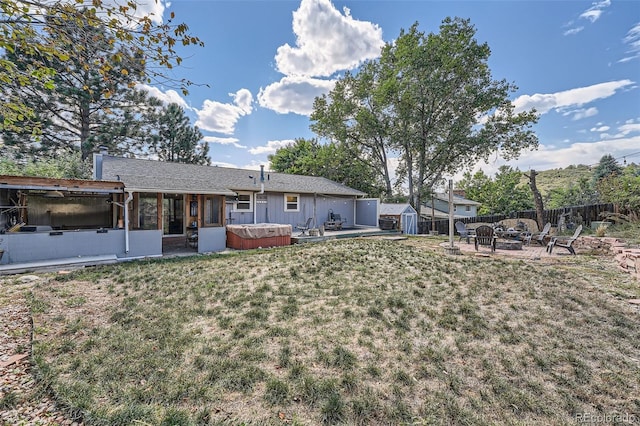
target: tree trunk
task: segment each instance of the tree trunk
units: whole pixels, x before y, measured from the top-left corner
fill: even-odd
[[[537,187],[536,182],[536,176],[538,173],[532,169],[529,175],[524,174],[529,180],[529,185],[533,194],[534,201],[536,212],[536,217],[539,230],[542,230],[545,224],[544,209],[542,197],[540,192]]]

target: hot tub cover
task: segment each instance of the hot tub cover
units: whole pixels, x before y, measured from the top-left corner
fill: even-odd
[[[244,239],[256,239],[281,236],[290,236],[292,233],[292,225],[276,224],[270,224],[264,223],[261,224],[227,225],[227,231],[228,231]]]

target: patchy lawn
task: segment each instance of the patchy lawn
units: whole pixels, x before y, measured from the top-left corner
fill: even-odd
[[[30,306],[34,314],[34,357],[44,380],[48,381],[58,400],[90,424],[306,424],[551,424],[572,423],[584,416],[640,415],[640,311],[627,300],[640,297],[638,282],[615,270],[611,261],[587,256],[561,257],[558,263],[466,256],[446,257],[435,245],[443,240],[413,237],[406,241],[354,239],[232,254],[132,263],[76,271],[68,275],[49,275],[34,288]]]

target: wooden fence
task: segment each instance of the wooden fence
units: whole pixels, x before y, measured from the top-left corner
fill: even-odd
[[[565,218],[565,223],[570,224],[582,224],[589,227],[592,221],[598,221],[603,220],[602,213],[625,213],[620,211],[617,205],[611,203],[580,206],[576,206],[547,210],[544,211],[545,218],[544,223],[551,222],[552,226],[556,226],[563,215]],[[491,215],[462,218],[456,218],[455,221],[460,221],[466,224],[473,223],[494,223],[509,218],[521,218],[537,220],[537,215],[535,210],[528,210],[514,213],[507,215]],[[435,230],[440,234],[449,234],[449,219],[435,220]],[[434,225],[431,220],[420,220],[418,223],[418,234],[427,234],[432,230]]]

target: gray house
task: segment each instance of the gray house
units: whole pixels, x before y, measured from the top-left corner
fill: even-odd
[[[289,224],[295,231],[295,225],[304,223],[310,218],[313,227],[323,224],[331,213],[340,214],[346,226],[355,224],[356,199],[366,194],[324,178],[251,170],[205,166],[116,157],[98,153],[94,157],[94,178],[101,180],[113,180],[124,183],[131,215],[128,227],[132,234],[143,231],[159,232],[162,241],[166,242],[189,238],[189,234],[197,232],[198,238],[197,248],[199,252],[221,251],[226,247],[225,226],[251,224]]]
[[[431,199],[426,200],[421,207],[420,212],[421,217],[430,220],[432,215],[434,215],[436,219],[445,219],[449,217],[449,199],[447,193],[436,193],[433,199],[433,204]],[[481,203],[468,199],[454,192],[453,201],[454,209],[453,213],[455,218],[473,217],[477,216],[477,210]]]
[[[354,226],[356,219],[356,202],[364,193],[324,178],[251,170],[236,169],[115,157],[104,154],[94,154],[94,180],[79,180],[0,176],[0,270],[3,265],[34,262],[54,262],[58,259],[99,260],[117,260],[159,256],[173,244],[199,252],[221,251],[227,247],[226,225],[265,224],[289,225],[295,231],[296,225],[311,219],[311,226],[320,226],[333,214],[340,214],[344,227]]]

